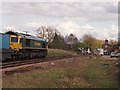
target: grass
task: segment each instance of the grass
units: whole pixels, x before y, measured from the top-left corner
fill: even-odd
[[[112,61],[106,61],[99,59],[101,58],[93,59],[94,58],[85,60],[81,64],[81,60],[77,60],[70,62],[61,64],[61,66],[54,66],[53,68],[43,69],[32,70],[32,71],[20,74],[15,74],[10,76],[4,77],[3,78],[3,87],[6,88],[42,88],[78,88],[117,88],[117,77],[113,76],[114,71],[118,69],[117,68],[113,66],[103,67],[99,65],[105,63],[106,63],[110,64],[114,62]]]
[[[48,49],[48,55],[60,55],[58,56],[63,55],[75,55],[75,52],[69,52],[64,50],[56,49]]]

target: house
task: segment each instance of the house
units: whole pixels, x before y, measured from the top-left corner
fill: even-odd
[[[111,50],[111,46],[108,41],[107,38],[102,46],[103,50],[104,50],[104,54],[107,55],[109,55]]]

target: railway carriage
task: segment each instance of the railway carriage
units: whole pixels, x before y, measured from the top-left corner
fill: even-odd
[[[1,56],[2,60],[7,59],[31,59],[38,58],[42,58],[46,57],[47,53],[48,46],[46,41],[45,39],[36,37],[28,34],[24,34],[16,32],[9,31],[3,34],[0,34],[0,37],[2,44],[0,44],[0,48],[2,52],[2,55]]]

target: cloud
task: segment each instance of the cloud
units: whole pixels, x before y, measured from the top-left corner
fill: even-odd
[[[82,29],[91,30],[92,30],[96,29],[88,24],[84,25],[86,26],[82,26]]]
[[[98,29],[94,27],[87,24],[88,25],[80,26],[76,26],[79,27],[78,29],[74,28],[74,32],[73,33],[79,38],[80,38],[85,34],[90,34],[96,38],[104,40],[105,39],[112,39],[117,40],[118,38],[118,27],[114,25],[111,26],[111,28]],[[68,31],[70,29],[69,27]]]
[[[117,40],[118,38],[118,27],[114,25],[113,24],[110,28],[98,29],[94,31],[92,31],[92,35],[98,38],[99,39],[112,39]]]
[[[77,23],[73,21],[67,20],[65,21],[64,19],[63,22],[59,23],[58,29],[64,36],[69,34],[72,33],[76,35],[78,39],[79,38],[80,38],[85,34],[90,34],[96,38],[101,39],[113,39],[117,40],[118,36],[118,27],[114,25],[111,26],[111,28],[107,28],[101,29],[96,28],[88,24],[82,26]]]
[[[6,31],[7,30],[17,30],[17,27],[13,25],[4,25],[3,24],[2,29]]]
[[[80,39],[85,34],[91,34],[93,37],[104,40],[105,39],[112,39],[117,40],[118,38],[118,27],[114,25],[111,26],[111,28],[98,29],[88,24],[82,26],[77,23],[73,21],[71,21],[67,19],[63,20],[59,23],[59,25],[57,26],[53,26],[56,28],[57,28],[58,31],[64,36],[68,35],[72,33]],[[30,31],[27,33],[34,35],[36,35],[36,30],[41,26],[39,25],[43,25],[50,26],[47,24],[41,24],[42,22],[37,23],[33,22],[34,23],[29,23],[23,26],[24,27],[19,27],[18,25],[18,27],[11,25],[9,25],[3,26],[3,30],[8,30],[12,29],[14,31],[20,32],[22,33],[26,33],[23,31]]]
[[[118,7],[117,3],[110,2],[106,3],[100,2],[102,3],[94,2],[70,2],[51,2],[53,3],[45,2],[38,3],[34,2],[11,2],[13,3],[8,2],[4,2],[3,4],[2,2],[2,13],[0,13],[1,14],[3,15],[3,22],[4,20],[3,26],[4,28],[3,29],[7,28],[15,29],[13,30],[21,32],[26,31],[30,31],[31,34],[36,35],[36,34],[35,30],[42,25],[48,25],[55,26],[64,36],[71,33],[75,34],[78,38],[80,38],[85,34],[91,34],[97,38],[102,39],[109,38],[113,38],[113,39],[117,38],[117,31],[118,29],[116,25],[118,19],[118,15],[117,11]],[[98,28],[96,25],[100,25],[98,26],[103,28]],[[104,25],[109,25],[108,27]],[[111,25],[111,28],[107,28],[110,27]],[[6,18],[7,16],[7,20]]]
[[[109,20],[107,21],[111,20],[112,21],[117,19],[117,8],[118,8],[115,3],[110,2],[106,3],[101,2],[100,4],[100,2],[94,3],[95,2],[91,3],[87,2],[88,3],[78,2],[57,2],[49,3],[49,2],[44,3],[28,2],[30,3],[26,2],[18,2],[20,3],[16,2],[8,3],[9,2],[5,3],[5,1],[2,5],[3,12],[3,16],[6,15],[8,15],[12,17],[16,16],[31,15],[46,17],[52,17],[63,18],[67,16],[76,17],[84,18],[89,21],[95,21],[100,20],[98,21]]]

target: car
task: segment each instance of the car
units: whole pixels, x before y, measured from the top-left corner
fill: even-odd
[[[118,58],[120,58],[120,52],[118,52]]]
[[[111,52],[110,55],[111,58],[114,57],[118,58],[118,52]]]

